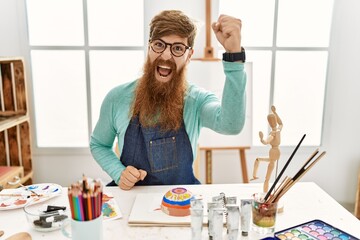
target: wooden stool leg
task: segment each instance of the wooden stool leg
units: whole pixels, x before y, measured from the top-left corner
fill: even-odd
[[[248,176],[246,160],[245,151],[244,149],[240,149],[239,151],[240,155],[240,161],[242,173],[243,178],[243,182],[245,183],[249,183],[249,179]]]
[[[205,155],[206,153],[206,184],[211,184],[212,182],[212,151],[210,150],[206,150]]]

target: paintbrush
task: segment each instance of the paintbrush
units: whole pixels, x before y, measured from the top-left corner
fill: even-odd
[[[4,193],[0,193],[0,197],[4,196],[9,197],[27,197],[36,196],[40,197],[44,195],[41,194],[33,194],[33,193],[29,195],[23,194],[10,194],[10,193],[8,194]]]
[[[317,154],[319,151],[317,148],[312,154],[306,161],[304,165],[302,167],[295,175],[295,176],[291,178],[287,177],[287,181],[283,184],[280,185],[278,189],[273,195],[271,199],[269,199],[271,203],[272,202],[276,202],[278,197],[282,195],[283,195],[283,191],[289,187],[299,176],[303,170],[311,161]]]
[[[314,157],[319,153],[319,149],[316,149],[310,156],[306,161],[304,164],[294,176],[292,179],[295,180],[307,169],[307,165],[311,162]]]
[[[304,134],[300,141],[295,148],[285,165],[281,171],[279,175],[276,179],[275,181],[267,193],[264,198],[264,201],[267,201],[271,193],[275,187],[277,183],[280,179],[290,162],[297,151],[306,135],[307,134]]]
[[[13,185],[19,185],[25,189],[25,190],[29,191],[39,197],[40,197],[40,195],[34,191],[30,189],[22,184],[20,178],[17,176],[15,176],[14,179],[16,181],[12,182],[8,182],[8,184]]]
[[[41,196],[41,195],[30,189],[21,183],[20,182],[18,183],[21,187],[25,188],[25,190],[29,191],[39,197]]]
[[[290,177],[286,176],[281,183],[275,190],[273,194],[271,195],[270,196],[266,202],[274,202],[274,200],[281,192],[282,190],[283,192],[284,187],[288,185],[292,180]]]
[[[272,201],[275,202],[279,201],[280,198],[297,182],[304,176],[306,172],[307,172],[323,157],[326,153],[325,151],[323,152],[313,161],[312,160],[317,154],[320,151],[316,150],[309,158],[305,163],[301,169],[296,173],[289,183],[283,186],[282,189]]]

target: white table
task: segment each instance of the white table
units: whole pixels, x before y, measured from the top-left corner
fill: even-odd
[[[276,226],[277,231],[315,219],[320,219],[353,235],[360,238],[360,221],[338,203],[315,183],[307,182],[306,183],[298,182],[282,199],[284,206],[284,213],[278,214]],[[164,239],[176,240],[191,239],[191,231],[190,227],[136,227],[128,226],[127,221],[135,198],[138,193],[163,193],[176,186],[143,186],[135,187],[129,191],[124,191],[116,187],[106,188],[104,193],[110,193],[115,197],[123,215],[121,219],[104,222],[104,239],[157,239],[155,240]],[[25,231],[30,233],[33,239],[49,239],[53,240],[62,239],[66,239],[60,231],[50,232],[46,233],[34,231],[29,227],[22,209],[13,209],[15,210],[0,211],[0,230],[4,230],[5,234],[0,240],[18,232]],[[201,194],[214,196],[222,192],[229,196],[237,196],[241,198],[250,198],[253,193],[261,191],[263,184],[255,183],[249,184],[223,184],[201,185],[190,185],[184,186],[195,194]],[[66,188],[64,188],[64,192],[62,196],[52,199],[45,203],[63,205],[68,205],[66,193]],[[259,239],[266,236],[258,236],[251,231],[248,237],[241,237],[240,233],[238,239]],[[203,239],[208,239],[206,226],[203,230]]]

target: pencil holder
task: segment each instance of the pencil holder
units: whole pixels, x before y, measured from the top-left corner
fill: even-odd
[[[70,221],[71,231],[69,231],[64,227],[62,227],[62,231],[63,235],[69,238],[76,240],[103,240],[103,228],[102,224],[103,220],[102,213],[102,199],[103,193],[102,189],[103,187],[100,181],[90,181],[83,175],[83,180],[73,184],[68,189],[68,198],[72,217]]]
[[[103,220],[102,216],[92,220],[86,221],[80,221],[72,219],[69,221],[71,222],[70,226],[71,230],[69,231],[69,227],[65,227],[68,225],[65,225],[61,228],[63,235],[74,240],[103,240]]]

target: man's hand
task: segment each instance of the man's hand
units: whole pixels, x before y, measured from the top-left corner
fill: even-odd
[[[241,29],[242,25],[241,20],[230,16],[224,15],[220,15],[217,22],[214,22],[212,25],[213,30],[218,40],[222,45],[225,48],[226,52],[232,53],[235,52],[241,52]]]
[[[119,187],[124,190],[129,190],[140,180],[144,180],[145,176],[146,178],[147,173],[146,171],[139,169],[134,168],[136,167],[131,166],[127,166],[125,170],[122,173],[120,177],[120,183]]]

